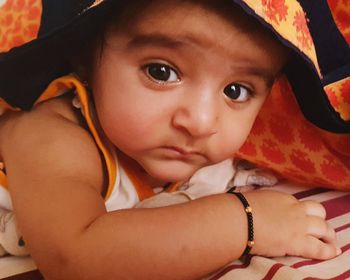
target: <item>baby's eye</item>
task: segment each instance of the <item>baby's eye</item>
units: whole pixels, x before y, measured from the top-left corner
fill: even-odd
[[[224,89],[224,94],[233,101],[236,102],[245,102],[249,100],[249,99],[252,95],[251,90],[244,86],[236,83],[234,83],[227,85]]]
[[[151,63],[153,64],[149,64],[144,67],[145,70],[147,75],[153,80],[159,83],[170,83],[177,82],[180,80],[178,75],[176,71],[171,67],[165,64],[155,63]]]

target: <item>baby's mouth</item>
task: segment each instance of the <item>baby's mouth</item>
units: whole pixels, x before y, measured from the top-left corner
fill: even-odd
[[[206,156],[201,152],[195,149],[191,148],[175,146],[163,146],[161,148],[164,153],[164,155],[171,158],[171,159],[186,160],[196,160],[200,159],[201,161],[205,160],[206,161],[208,160]]]

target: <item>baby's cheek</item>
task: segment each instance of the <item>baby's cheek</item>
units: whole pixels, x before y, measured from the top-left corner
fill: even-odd
[[[220,142],[218,147],[220,147],[220,152],[222,157],[227,158],[234,156],[235,153],[239,150],[246,140],[248,136],[250,131],[248,127],[243,127],[239,129],[238,128],[229,130],[228,129],[227,133],[223,134],[220,140],[219,139]]]
[[[136,151],[141,150],[150,146],[150,142],[154,139],[156,134],[147,127],[141,120],[136,118],[132,119],[124,119],[120,118],[119,120],[113,122],[105,123],[103,129],[108,139],[119,149],[127,153]]]

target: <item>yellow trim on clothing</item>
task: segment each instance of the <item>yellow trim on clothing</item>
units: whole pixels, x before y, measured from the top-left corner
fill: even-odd
[[[184,181],[179,181],[181,182],[172,183],[166,190],[166,192],[170,192],[169,193],[173,192],[178,191],[178,190],[184,183]]]
[[[6,174],[2,171],[0,169],[0,187],[5,187],[3,188],[7,189],[8,185]]]
[[[137,193],[140,201],[141,201],[154,195],[155,194],[152,187],[141,180],[140,179],[137,175],[136,170],[128,165],[127,162],[123,161],[120,160],[124,170],[128,177],[131,181],[134,186]]]
[[[104,158],[107,170],[108,176],[108,185],[106,194],[104,198],[106,201],[113,191],[114,184],[116,179],[116,161],[110,148],[106,141],[107,137],[104,142],[102,138],[103,133],[101,129],[97,126],[97,122],[92,120],[96,119],[92,110],[89,109],[94,107],[89,104],[89,95],[85,86],[74,74],[61,77],[53,81],[47,88],[40,97],[35,103],[36,104],[40,103],[46,100],[62,95],[66,93],[70,90],[74,90],[80,101],[82,108],[82,113],[93,137]]]
[[[154,188],[141,180],[140,179],[137,174],[137,171],[133,168],[124,160],[124,161],[120,158],[119,160],[124,170],[134,186],[137,193],[140,201],[146,199],[155,195]],[[178,190],[181,185],[183,185],[183,182],[176,182],[178,183],[173,183],[164,190],[167,192],[174,192]]]
[[[107,148],[108,146],[106,138],[104,142],[102,138],[103,133],[101,129],[97,126],[97,122],[92,120],[95,120],[94,112],[89,109],[94,107],[89,105],[89,98],[87,90],[84,85],[77,77],[73,75],[68,75],[70,76],[65,76],[56,80],[49,86],[48,91],[43,94],[47,94],[43,97],[53,97],[55,92],[62,90],[62,87],[68,86],[68,89],[74,88],[79,99],[82,107],[82,111],[85,118],[87,124],[93,136],[98,147],[102,153],[105,160],[108,176],[108,185],[107,192],[104,199],[107,200],[110,196],[113,191],[114,183],[115,185],[116,176],[117,164],[114,156],[110,149]]]

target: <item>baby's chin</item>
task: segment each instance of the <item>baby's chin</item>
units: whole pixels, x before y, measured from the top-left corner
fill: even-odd
[[[182,162],[174,162],[166,165],[150,166],[148,166],[144,167],[145,171],[147,172],[149,176],[158,181],[164,182],[164,183],[185,181],[189,179],[195,172],[203,166],[197,166]]]

